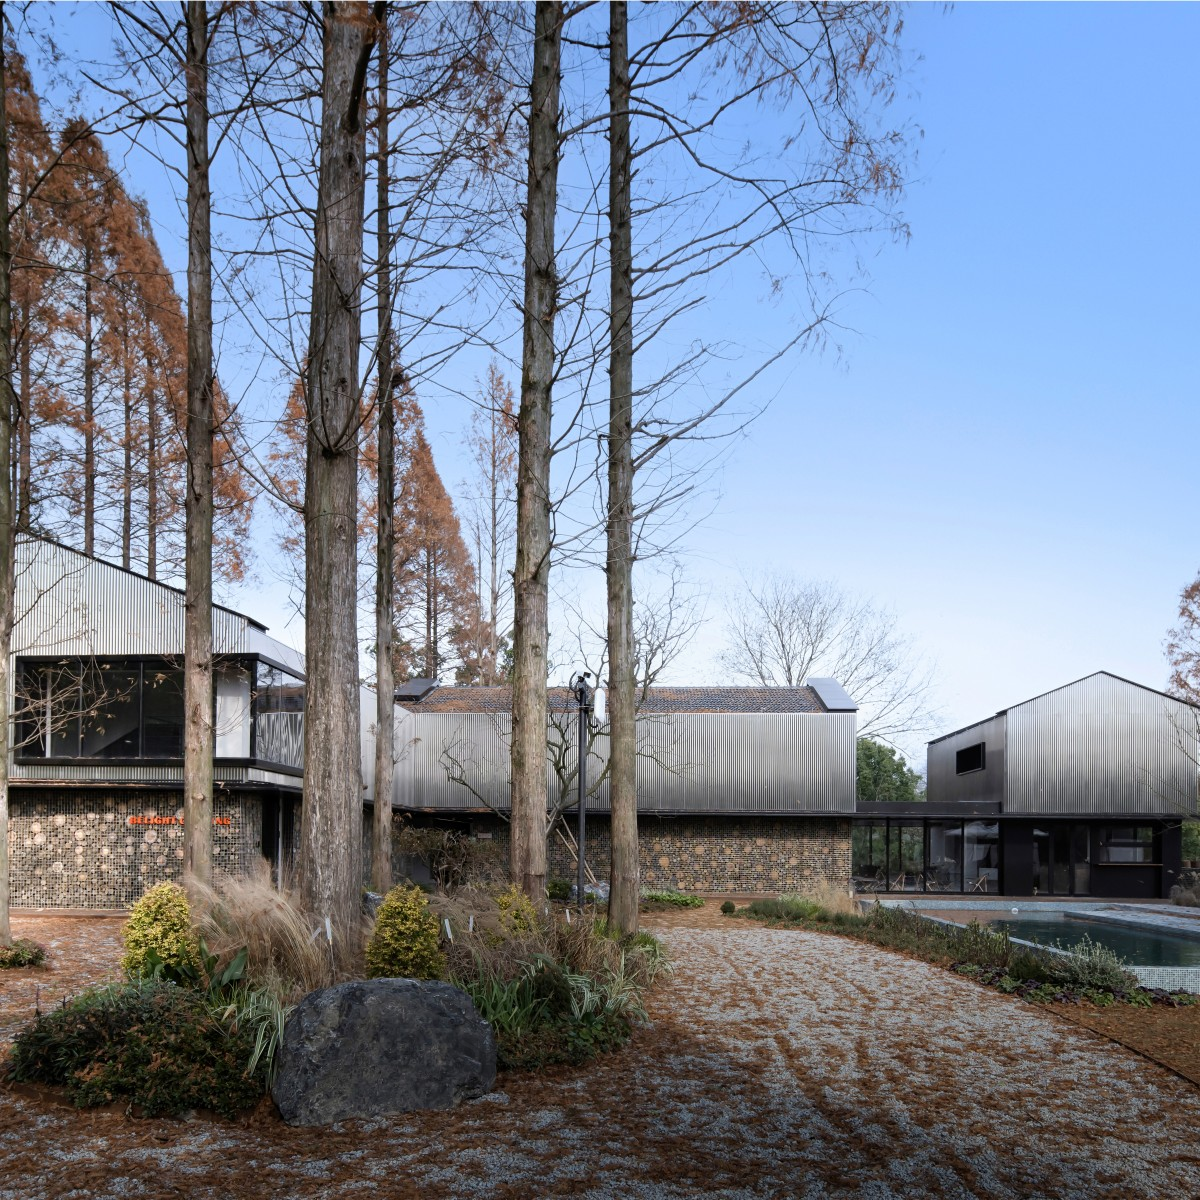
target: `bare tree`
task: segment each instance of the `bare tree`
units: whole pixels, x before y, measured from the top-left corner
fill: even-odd
[[[819,275],[811,260],[811,244],[820,232],[844,234],[852,228],[838,216],[899,190],[891,138],[872,140],[854,110],[855,82],[878,75],[868,90],[890,78],[882,65],[889,48],[890,11],[886,5],[853,5],[853,15],[824,6],[683,4],[642,9],[649,31],[631,53],[627,4],[608,5],[609,113],[609,417],[607,443],[606,559],[612,739],[612,895],[609,918],[622,930],[636,928],[638,879],[634,734],[633,564],[654,550],[655,530],[694,488],[694,474],[671,461],[682,447],[727,435],[749,418],[743,413],[729,421],[733,403],[769,366],[807,341],[825,318],[810,286],[802,292],[802,314],[785,342],[750,362],[739,380],[718,389],[690,388],[715,348],[697,344],[655,378],[634,378],[635,344],[642,349],[705,301],[704,293],[745,260],[770,261],[776,289],[796,265],[810,282]],[[738,139],[734,154],[722,133],[750,108],[798,101],[812,134],[772,156],[758,140]],[[641,237],[636,254],[632,235],[635,210]],[[645,181],[633,197],[634,170]],[[633,117],[641,136],[630,136]]]
[[[302,808],[300,890],[306,909],[327,919],[340,938],[349,936],[357,921],[361,875],[362,788],[357,625],[357,557],[360,306],[363,270],[366,75],[383,10],[344,0],[334,0],[324,6],[322,102],[310,333],[305,382],[308,435],[305,483],[306,593],[305,799]]]
[[[859,734],[886,742],[928,731],[937,719],[931,707],[933,671],[898,628],[895,615],[868,601],[856,599],[829,582],[805,580],[782,572],[746,582],[729,599],[726,607],[728,644],[718,661],[735,678],[763,686],[800,687],[812,676],[836,678],[860,706]]]
[[[478,683],[495,686],[505,679],[500,663],[501,624],[508,611],[503,577],[509,574],[514,530],[514,502],[513,487],[516,464],[516,419],[513,390],[500,371],[497,361],[489,364],[486,381],[472,418],[468,444],[476,470],[472,513],[469,520],[470,536],[474,543],[479,615],[475,654]]]
[[[212,883],[213,729],[212,605],[213,597],[213,458],[214,404],[212,305],[212,252],[209,173],[208,111],[208,52],[212,26],[220,17],[220,8],[210,23],[206,0],[189,0],[186,9],[186,126],[188,257],[186,454],[187,474],[185,509],[184,794],[184,879],[203,888]]]
[[[4,3],[0,0],[0,946],[11,946],[9,836],[9,778],[10,720],[9,706],[15,575],[15,530],[11,462],[15,405],[12,384],[11,246],[9,208],[9,154],[6,94]]]
[[[1177,625],[1168,632],[1165,649],[1171,671],[1168,686],[1173,695],[1191,702],[1200,702],[1200,575],[1183,588],[1180,597]]]
[[[610,103],[609,224],[610,302],[607,551],[606,560],[609,674],[611,857],[609,920],[620,933],[636,933],[640,898],[637,815],[635,702],[636,694],[633,618],[633,258],[631,232],[630,72],[628,42],[628,7],[624,0],[614,0],[609,6],[609,93]]]
[[[543,898],[547,874],[545,741],[548,629],[548,584],[551,554],[550,485],[552,391],[555,369],[555,323],[559,292],[554,249],[557,199],[561,41],[564,7],[561,0],[537,0],[530,97],[521,399],[518,421],[517,542],[514,576],[514,643],[511,829],[511,868],[514,881],[532,898]]]
[[[378,416],[377,435],[377,516],[375,620],[376,626],[376,713],[374,773],[375,789],[371,876],[373,890],[384,895],[392,886],[391,844],[395,701],[393,638],[395,575],[395,411],[392,398],[392,345],[391,246],[389,172],[390,146],[388,116],[389,98],[387,4],[380,23],[377,113],[377,361]]]

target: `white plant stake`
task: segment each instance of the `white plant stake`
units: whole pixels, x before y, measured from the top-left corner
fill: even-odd
[[[474,915],[470,913],[468,923],[468,931],[473,933],[474,929]]]
[[[568,907],[565,911],[567,925],[571,925],[571,917],[570,910]]]
[[[453,944],[453,936],[450,924],[448,918],[443,918],[443,923],[446,935],[448,940]]]

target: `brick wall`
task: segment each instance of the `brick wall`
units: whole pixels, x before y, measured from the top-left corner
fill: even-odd
[[[820,881],[848,888],[851,874],[850,819],[837,817],[639,817],[639,850],[643,886],[709,893],[769,895],[802,890]],[[588,817],[587,860],[598,879],[607,879],[610,854],[610,828],[607,816]],[[508,825],[495,816],[472,817],[471,830],[474,835],[491,834],[508,861]],[[575,859],[556,835],[550,842],[550,876],[575,879]]]
[[[9,836],[13,907],[126,908],[150,887],[165,880],[180,881],[183,855],[182,798],[180,792],[165,790],[56,788],[12,791]],[[261,856],[261,804],[254,795],[217,795],[214,799],[213,855],[215,871],[240,874],[252,868]]]

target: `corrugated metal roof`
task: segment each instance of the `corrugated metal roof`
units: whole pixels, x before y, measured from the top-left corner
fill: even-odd
[[[1013,709],[1038,701],[1069,688],[1074,688],[1102,676],[1116,681],[1195,708],[1200,707],[1192,702],[1185,699],[1126,678],[1105,670],[1100,670],[1093,673],[1016,703],[998,711],[994,714],[931,740],[928,744],[932,745],[990,721],[997,717],[1006,715]]]
[[[649,689],[638,710],[644,714],[671,713],[785,714],[822,713],[826,711],[813,688],[721,687],[658,687]],[[477,713],[509,713],[511,708],[511,688],[506,686],[490,687],[450,687],[436,687],[419,701],[405,705],[414,712]],[[574,697],[568,688],[550,688],[548,692],[548,705],[552,711],[568,711],[574,708]]]

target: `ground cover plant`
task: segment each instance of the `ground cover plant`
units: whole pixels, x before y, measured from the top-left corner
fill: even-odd
[[[173,884],[157,884],[135,904],[121,931],[125,980],[85,991],[47,1014],[39,1011],[33,1024],[17,1034],[6,1070],[11,1080],[61,1086],[76,1105],[89,1106],[123,1100],[147,1116],[174,1115],[201,1107],[228,1116],[256,1103],[269,1088],[295,982],[280,967],[277,938],[257,936],[254,947],[231,945],[230,931],[248,927],[246,896],[261,910],[264,898],[257,883],[229,881],[229,895],[201,890],[202,910],[194,913],[183,890]],[[276,931],[307,927],[286,898],[275,892],[269,929]]]
[[[0,969],[9,968],[23,968],[40,966],[45,962],[46,948],[39,943],[27,938],[15,938],[10,946],[0,946]]]
[[[446,979],[466,992],[497,1034],[498,1064],[502,1070],[533,1070],[556,1063],[580,1063],[625,1043],[635,1022],[645,1019],[644,996],[657,977],[670,968],[661,943],[645,932],[624,939],[613,934],[604,921],[549,909],[541,912],[516,888],[493,894],[476,888],[431,898],[431,905],[441,919],[447,965]]]
[[[704,904],[704,900],[700,896],[671,889],[644,889],[640,892],[643,911],[652,911],[656,908],[701,908]]]
[[[929,920],[910,910],[876,904],[862,912],[831,911],[808,897],[786,896],[776,900],[756,901],[736,911],[735,915],[763,920],[771,924],[842,934],[933,963],[997,990],[1034,1002],[1077,1003],[1085,1001],[1103,1007],[1119,1003],[1145,1008],[1153,1004],[1186,1005],[1197,1002],[1196,996],[1140,986],[1115,953],[1085,936],[1078,944],[1037,950],[1013,942],[1005,930],[994,930],[975,922],[963,927]]]
[[[176,1115],[197,1108],[208,1108],[229,1117],[257,1102],[264,1090],[266,1066],[260,1055],[255,1071],[248,1068],[256,1046],[256,1030],[216,1012],[198,991],[150,977],[91,990],[47,1014],[42,1014],[15,1039],[9,1062],[9,1077],[18,1082],[34,1082],[62,1086],[76,1106],[89,1107],[121,1099],[139,1107],[145,1116]]]

